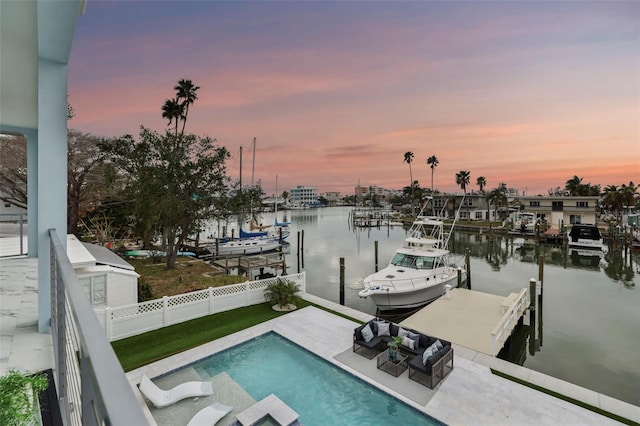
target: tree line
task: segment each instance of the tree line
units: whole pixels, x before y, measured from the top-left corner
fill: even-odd
[[[615,213],[619,216],[626,208],[640,208],[640,198],[638,194],[638,188],[631,180],[628,184],[616,185],[609,185],[602,190],[600,184],[583,183],[583,179],[575,175],[567,180],[563,189],[558,187],[547,190],[549,196],[602,196],[601,207]],[[414,152],[408,151],[404,153],[403,162],[408,163],[410,176],[410,185],[404,188],[403,192],[410,197],[411,203],[422,200],[423,196],[435,194],[433,180],[434,172],[439,163],[438,158],[434,155],[427,157],[426,164],[431,168],[431,187],[430,194],[421,189],[418,181],[414,180],[411,165],[414,158]],[[480,176],[475,180],[480,193],[485,195],[490,207],[493,203],[494,208],[507,205],[507,186],[504,182],[500,182],[497,187],[485,192],[487,180],[484,176]],[[462,190],[466,198],[468,187],[471,181],[471,172],[467,170],[461,170],[455,174],[455,182]]]

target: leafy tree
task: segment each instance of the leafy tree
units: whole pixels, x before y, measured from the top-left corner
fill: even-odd
[[[465,200],[467,207],[467,218],[469,218],[469,204],[467,200],[466,199],[466,188],[470,181],[470,171],[465,171],[463,170],[457,173],[456,174],[456,184],[460,186],[463,191],[465,196]]]
[[[207,137],[201,138],[194,135],[176,135],[167,130],[163,135],[142,127],[138,143],[129,134],[103,147],[120,169],[130,179],[126,191],[129,195],[129,200],[138,227],[143,233],[143,238],[148,241],[155,233],[162,232],[166,246],[168,270],[174,268],[178,250],[188,236],[197,233],[203,221],[212,217],[218,196],[225,192],[227,180],[225,162],[230,155],[225,148],[216,146],[213,140]]]
[[[155,234],[161,231],[167,255],[167,269],[174,269],[178,251],[188,236],[196,234],[202,227],[202,222],[215,216],[215,207],[221,207],[220,201],[226,201],[225,195],[227,191],[226,161],[230,155],[226,148],[215,145],[215,139],[188,134],[177,132],[179,120],[186,122],[189,107],[197,98],[194,93],[198,88],[189,80],[180,80],[175,88],[178,92],[175,99],[166,101],[162,109],[164,117],[175,123],[175,133],[168,130],[163,135],[142,127],[137,143],[130,134],[102,146],[109,155],[110,159],[129,180],[127,191],[138,228],[142,231],[145,243]]]
[[[70,128],[68,132],[67,171],[67,222],[68,232],[78,235],[78,222],[80,218],[100,204],[102,199],[110,193],[113,187],[105,184],[105,177],[102,162],[103,156],[99,149],[100,138]],[[27,187],[27,152],[26,139],[22,136],[0,137],[0,186],[4,189],[0,194],[1,200],[26,209],[28,200]]]
[[[105,171],[103,165],[103,154],[99,146],[103,139],[71,129],[68,133],[68,161],[67,190],[68,201],[67,206],[67,232],[79,236],[78,225],[79,219],[85,216],[87,212],[94,210],[100,204],[103,199],[112,193],[113,186],[105,184]]]
[[[481,193],[484,193],[484,188],[486,185],[486,178],[483,176],[481,176],[477,178],[476,182],[479,187]]]
[[[428,157],[426,162],[429,166],[430,164],[431,172],[431,192],[433,195],[434,189],[434,168],[438,166],[439,162],[438,158],[434,155],[430,155],[432,156]]]
[[[27,208],[27,143],[25,137],[18,135],[10,135],[4,134],[0,136],[0,189],[0,200],[25,209]]]
[[[404,158],[403,162],[405,162],[409,165],[410,177],[410,185],[412,192],[411,196],[412,200],[411,199],[411,203],[412,205],[414,200],[413,187],[413,180],[412,173],[411,164],[413,160],[414,156],[413,152],[409,151],[404,154]]]

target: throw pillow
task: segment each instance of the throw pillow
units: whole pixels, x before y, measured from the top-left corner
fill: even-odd
[[[362,337],[364,338],[365,342],[368,342],[372,340],[374,336],[369,324],[367,324],[361,331]]]
[[[398,335],[399,337],[403,337],[408,336],[409,331],[404,329],[401,327],[399,327],[398,331]]]
[[[411,339],[406,336],[405,335],[402,339],[402,345],[409,348],[409,349],[414,350],[415,348],[415,341]]]
[[[444,349],[443,348],[444,346],[443,345],[439,339],[434,343],[437,349],[438,350]]]
[[[429,347],[424,351],[422,361],[423,365],[426,365],[427,363],[428,358],[433,355],[433,353],[431,347]]]
[[[409,331],[408,333],[408,337],[413,340],[415,341],[415,347],[419,347],[419,339],[420,335],[416,333]]]
[[[378,336],[390,336],[390,332],[389,328],[390,324],[388,323],[378,323]]]

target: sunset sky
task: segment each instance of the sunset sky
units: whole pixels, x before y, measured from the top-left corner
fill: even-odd
[[[640,182],[640,2],[595,1],[591,2],[436,1],[328,2],[106,1],[88,0],[85,16],[79,17],[69,68],[69,100],[76,114],[68,126],[98,136],[115,137],[130,133],[138,137],[140,125],[163,132],[168,122],[161,117],[161,105],[172,96],[178,79],[190,79],[199,86],[198,99],[188,112],[187,132],[214,138],[232,153],[227,172],[236,180],[239,173],[239,147],[243,146],[243,182],[251,181],[252,139],[257,138],[255,175],[268,195],[273,194],[278,174],[278,193],[300,184],[351,195],[357,183],[399,189],[410,184],[409,167],[403,160],[405,151],[414,152],[413,177],[424,187],[431,187],[431,172],[425,160],[433,154],[440,160],[434,174],[434,187],[442,191],[456,191],[455,174],[461,170],[471,171],[471,189],[477,189],[476,177],[485,176],[488,190],[503,182],[530,195],[544,194],[576,175],[586,183],[606,185]]]

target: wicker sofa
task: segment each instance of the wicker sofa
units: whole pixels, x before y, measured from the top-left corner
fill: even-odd
[[[413,347],[403,344],[399,346],[399,350],[410,358],[408,366],[410,379],[432,388],[440,382],[453,368],[453,348],[450,342],[405,328],[397,324],[384,321],[372,320],[354,329],[352,351],[371,359],[386,349],[388,343],[392,341],[394,336],[398,336],[399,332],[415,342]],[[425,351],[435,345],[439,341],[440,350],[432,349],[428,357],[423,357]],[[362,332],[368,327],[371,332],[368,340]],[[403,343],[412,343],[405,340]]]

